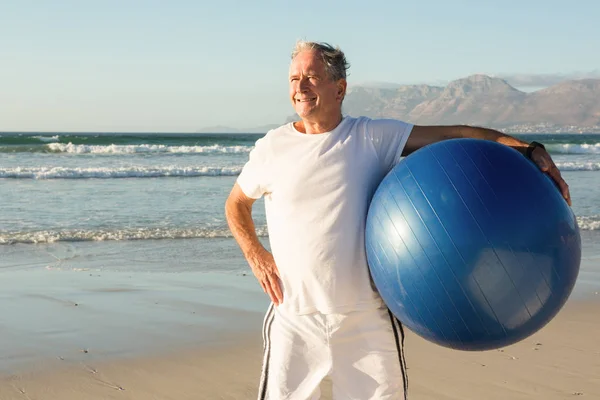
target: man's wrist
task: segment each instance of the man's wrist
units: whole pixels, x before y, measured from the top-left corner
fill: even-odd
[[[525,155],[528,159],[531,159],[531,156],[533,152],[536,148],[541,148],[545,150],[545,146],[542,144],[536,141],[532,141],[528,146],[526,150]]]

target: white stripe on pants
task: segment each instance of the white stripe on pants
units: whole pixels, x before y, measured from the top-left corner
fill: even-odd
[[[401,325],[386,308],[375,309],[342,314],[327,314],[291,315],[271,305],[266,313],[263,328],[264,352],[263,367],[258,396],[258,400],[311,400],[320,398],[319,384],[327,376],[331,376],[334,400],[358,399],[363,400],[406,400],[408,385],[403,345],[404,333]]]

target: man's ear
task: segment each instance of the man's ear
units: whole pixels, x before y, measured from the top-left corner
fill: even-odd
[[[346,93],[347,85],[347,81],[344,79],[340,79],[337,83],[338,92],[337,93],[337,99],[341,101],[342,100],[344,99]]]

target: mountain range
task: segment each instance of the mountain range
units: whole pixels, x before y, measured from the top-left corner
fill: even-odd
[[[498,128],[507,128],[519,126],[543,126],[567,129],[579,128],[596,130],[600,128],[600,79],[588,79],[565,81],[541,90],[529,93],[518,90],[502,79],[483,75],[474,75],[453,81],[444,87],[424,85],[407,85],[391,88],[352,87],[344,102],[344,113],[355,116],[362,115],[377,118],[395,118],[418,124],[461,124],[491,126]]]
[[[534,92],[524,92],[513,87],[504,79],[478,74],[452,81],[445,86],[419,85],[395,85],[391,87],[373,86],[354,86],[349,89],[343,104],[343,114],[354,116],[366,116],[374,118],[394,118],[421,125],[433,124],[437,125],[460,124],[483,126],[515,132],[600,132],[600,79],[567,80]],[[265,132],[278,124],[243,130],[219,127],[219,132]],[[286,122],[292,120],[293,116],[287,118]],[[206,132],[213,127],[201,130]]]

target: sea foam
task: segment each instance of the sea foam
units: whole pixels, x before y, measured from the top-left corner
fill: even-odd
[[[228,238],[232,237],[230,230],[224,227],[209,227],[201,228],[179,227],[170,228],[156,227],[142,227],[134,228],[103,230],[64,229],[16,232],[0,232],[0,244],[15,244],[19,243],[30,244],[64,242],[105,241],[144,240],[177,239],[208,238]],[[258,226],[257,231],[258,237],[263,237],[267,236],[267,226]]]
[[[136,166],[128,167],[79,167],[75,168],[63,167],[24,167],[0,168],[0,178],[25,179],[102,179],[125,178],[144,178],[167,177],[200,177],[237,176],[241,171],[241,167],[218,167],[204,166],[200,167],[166,166],[158,167]]]
[[[131,145],[90,145],[66,143],[51,143],[46,145],[49,152],[58,153],[83,154],[104,154],[108,155],[117,154],[175,153],[182,154],[200,153],[211,154],[224,154],[247,153],[253,148],[250,146],[225,146],[221,145],[197,146],[176,146],[147,144]]]

